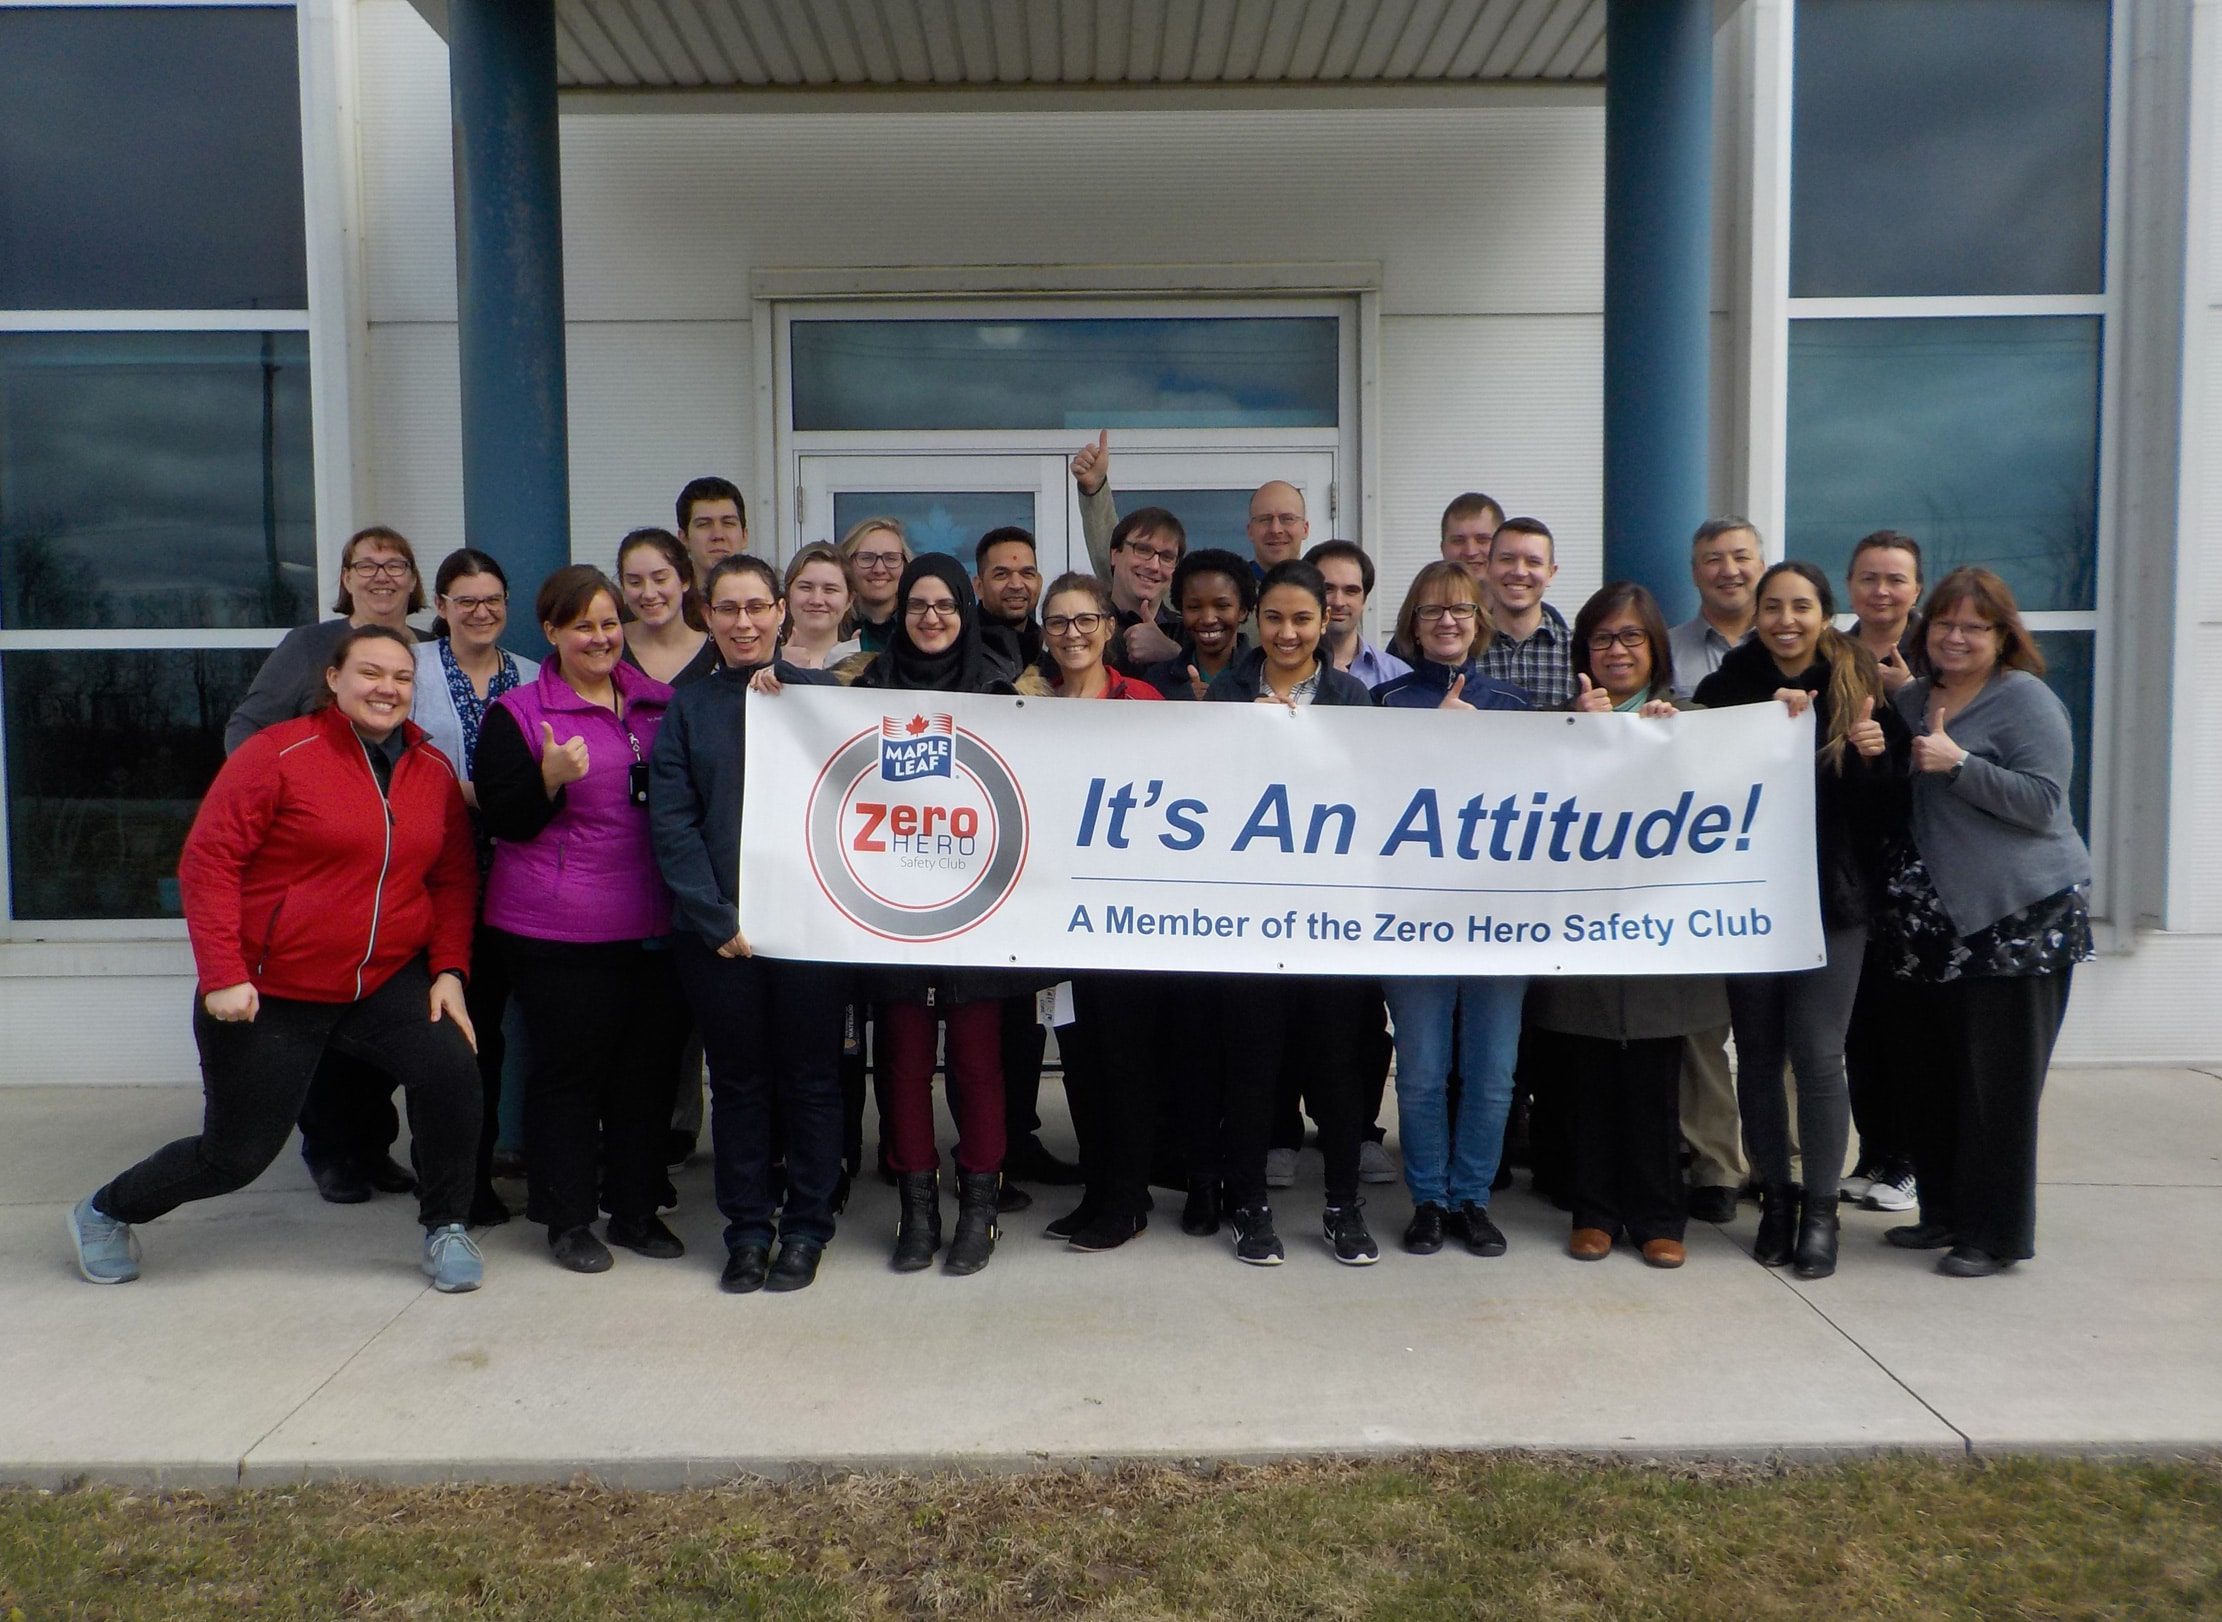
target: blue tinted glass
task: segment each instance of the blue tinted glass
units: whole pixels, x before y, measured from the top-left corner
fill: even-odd
[[[901,522],[912,553],[939,552],[958,557],[969,568],[973,565],[978,539],[990,529],[1014,525],[1034,532],[1036,523],[1034,491],[946,492],[837,492],[834,496],[833,540],[845,536],[854,524],[873,517],[891,517]]]
[[[1254,492],[1247,489],[1142,490],[1115,487],[1116,504],[1122,514],[1147,506],[1164,507],[1181,519],[1189,550],[1221,547],[1247,559],[1252,553],[1247,531],[1250,500]]]
[[[0,626],[9,629],[284,626],[314,617],[316,567],[306,333],[0,333]]]
[[[1794,73],[1791,289],[1795,296],[1854,296],[2096,293],[2102,290],[2109,14],[2104,0],[1798,0]]]
[[[0,7],[0,308],[306,308],[304,213],[296,25],[293,7]]]
[[[833,321],[796,322],[791,329],[795,425],[798,430],[1291,427],[1332,426],[1338,421],[1337,321],[1321,318],[1287,318]]]
[[[1854,541],[1877,528],[1900,529],[1920,541],[1932,580],[1962,564],[1987,565],[2005,577],[2025,611],[2090,609],[2095,604],[2100,348],[2096,317],[1794,321],[1791,330],[1787,427],[1787,556],[1811,560],[1841,581]]]
[[[8,836],[13,913],[19,919],[114,919],[175,917],[181,914],[175,876],[181,845],[202,796],[223,760],[222,729],[268,652],[267,649],[17,651],[0,658],[0,699],[4,699]]]
[[[2071,811],[2077,826],[2088,842],[2090,831],[2091,757],[2096,633],[2088,631],[2045,631],[2033,633],[2048,665],[2045,679],[2069,711],[2074,747],[2074,770],[2070,788]]]

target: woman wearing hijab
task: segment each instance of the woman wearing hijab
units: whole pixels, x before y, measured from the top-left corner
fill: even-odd
[[[959,1215],[943,1270],[964,1276],[985,1268],[999,1236],[996,1218],[1006,1140],[1001,1055],[1001,1000],[1036,984],[992,971],[887,969],[866,976],[878,1006],[889,1132],[887,1159],[898,1180],[902,1211],[892,1265],[897,1272],[925,1270],[942,1243],[932,1088],[938,1027],[945,1027],[949,1102],[958,1127]],[[805,670],[783,663],[754,677],[754,690],[773,695],[786,680],[815,686],[836,683],[894,692],[1027,693],[1046,695],[1049,688],[1036,673],[1024,673],[1015,689],[981,641],[977,603],[963,566],[945,554],[921,554],[904,567],[891,610],[884,649],[855,657],[830,672]]]

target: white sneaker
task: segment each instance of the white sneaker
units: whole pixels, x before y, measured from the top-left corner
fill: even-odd
[[[1369,1139],[1363,1139],[1360,1146],[1358,1175],[1361,1182],[1371,1184],[1385,1184],[1397,1181],[1399,1175],[1395,1162],[1382,1143]]]
[[[1865,1209],[1886,1212],[1903,1212],[1913,1210],[1918,1206],[1917,1186],[1914,1174],[1910,1169],[1901,1171],[1896,1177],[1879,1177],[1872,1184],[1861,1202]]]
[[[1839,1201],[1857,1204],[1863,1200],[1877,1180],[1869,1173],[1868,1163],[1862,1160],[1853,1172],[1843,1177],[1840,1183]]]
[[[1273,1148],[1268,1151],[1265,1163],[1265,1185],[1270,1188],[1284,1188],[1292,1186],[1295,1181],[1297,1150],[1285,1148]]]

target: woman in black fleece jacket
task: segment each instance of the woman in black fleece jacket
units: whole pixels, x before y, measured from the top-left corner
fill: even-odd
[[[1826,958],[1820,967],[1802,971],[1730,977],[1727,984],[1738,1057],[1738,1096],[1747,1147],[1763,1184],[1763,1211],[1753,1257],[1768,1267],[1794,1261],[1799,1277],[1818,1278],[1834,1273],[1838,1239],[1836,1206],[1850,1128],[1842,1051],[1882,865],[1883,835],[1902,814],[1902,786],[1890,756],[1903,760],[1911,740],[1886,698],[1873,654],[1832,628],[1833,596],[1823,572],[1808,563],[1782,562],[1769,569],[1758,584],[1756,630],[1697,689],[1694,702],[1708,709],[1780,700],[1796,715],[1810,705],[1816,715],[1816,851]],[[1781,1078],[1786,1057],[1796,1075],[1804,1195],[1791,1183],[1788,1109]]]

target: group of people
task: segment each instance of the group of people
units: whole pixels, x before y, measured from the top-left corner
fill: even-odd
[[[1308,1114],[1326,1167],[1321,1241],[1345,1264],[1377,1261],[1360,1185],[1395,1178],[1381,1119],[1392,1068],[1410,1253],[1506,1251],[1489,1206],[1516,1152],[1569,1219],[1568,1254],[1680,1267],[1687,1221],[1730,1221],[1743,1190],[1760,1197],[1755,1259],[1818,1280],[1836,1269],[1841,1201],[1912,1213],[1884,1237],[1957,1277],[1988,1276],[2034,1254],[2037,1107],[2075,964],[2091,955],[2088,854],[2069,817],[2069,721],[2003,580],[1971,566],[1926,584],[1915,539],[1879,530],[1852,552],[1846,629],[1826,574],[1796,559],[1765,566],[1753,525],[1729,516],[1700,526],[1690,553],[1701,613],[1671,629],[1643,583],[1608,582],[1567,618],[1548,598],[1557,566],[1550,528],[1469,492],[1444,509],[1440,555],[1408,584],[1384,648],[1365,633],[1375,562],[1348,540],[1311,541],[1301,492],[1273,481],[1251,498],[1248,553],[1198,547],[1164,507],[1117,511],[1106,435],[1072,458],[1091,567],[1044,582],[1030,533],[991,529],[969,560],[911,551],[898,521],[874,518],[778,567],[750,550],[740,490],[700,478],[680,492],[675,530],[637,529],[619,543],[613,575],[575,564],[541,582],[531,608],[550,652],[539,665],[504,650],[510,587],[497,559],[466,547],[437,568],[432,636],[411,630],[424,593],[410,543],[381,527],[349,540],[334,619],[290,632],[242,702],[180,862],[206,1102],[204,1125],[78,1201],[67,1222],[83,1276],[107,1284],[139,1276],[137,1226],[259,1176],[297,1124],[325,1198],[416,1190],[427,1274],[443,1292],[477,1288],[484,1263],[470,1231],[511,1215],[493,1184],[509,1004],[522,1034],[524,1210],[565,1268],[605,1271],[615,1248],[675,1259],[669,1169],[699,1129],[702,1068],[728,1291],[810,1285],[855,1181],[875,1169],[900,1191],[893,1268],[971,1274],[987,1265],[1023,1182],[1078,1184],[1077,1203],[1044,1230],[1080,1252],[1116,1249],[1146,1230],[1158,1188],[1179,1195],[1184,1233],[1228,1233],[1242,1262],[1283,1261],[1270,1191],[1291,1184]],[[740,930],[736,900],[747,717],[792,687],[838,683],[896,691],[1426,710],[1623,712],[1656,726],[1688,708],[1772,703],[1815,715],[1816,870],[1827,956],[1817,969],[1757,975],[1362,977],[843,966],[759,957]],[[1061,1162],[1038,1138],[1045,985],[1070,979],[1073,1022],[1057,1028],[1079,1164]],[[954,1123],[955,1222],[947,1231],[932,1083],[942,1070]],[[411,1167],[394,1161],[396,1085],[409,1111]],[[876,1098],[878,1164],[866,1166],[864,1123]]]

